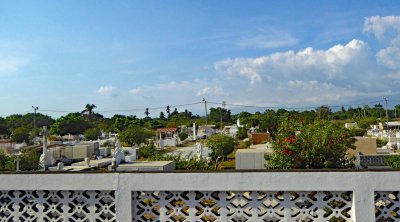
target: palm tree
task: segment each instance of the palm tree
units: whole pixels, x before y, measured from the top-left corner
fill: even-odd
[[[166,108],[166,112],[168,115],[168,120],[170,117],[170,106],[167,106]]]
[[[81,112],[81,114],[86,113],[88,113],[89,117],[93,117],[92,116],[94,112],[93,111],[94,108],[96,108],[98,107],[93,104],[88,104],[84,107],[86,108]]]

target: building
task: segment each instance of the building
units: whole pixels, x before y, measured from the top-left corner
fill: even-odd
[[[157,132],[156,137],[156,146],[160,147],[160,149],[162,149],[166,146],[176,146],[180,144],[180,141],[178,137],[178,128],[158,128],[156,132]]]

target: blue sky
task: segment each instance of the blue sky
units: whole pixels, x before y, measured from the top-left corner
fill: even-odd
[[[384,96],[388,97],[391,105],[400,103],[400,1],[185,1],[14,1],[0,1],[0,116],[32,112],[31,105],[38,106],[40,112],[56,117],[74,111],[81,111],[87,103],[97,105],[97,111],[109,117],[115,113],[143,116],[145,107],[160,107],[197,102],[205,98],[209,101],[270,107],[301,107],[363,103],[380,100]],[[179,110],[188,109],[202,114],[203,106],[179,107]],[[161,110],[150,110],[151,116],[157,116]]]

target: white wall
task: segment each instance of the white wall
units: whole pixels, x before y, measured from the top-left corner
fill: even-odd
[[[353,206],[352,217],[356,222],[375,221],[375,208],[374,191],[400,191],[400,172],[391,171],[389,172],[210,172],[188,173],[173,172],[169,173],[92,173],[85,174],[81,173],[47,174],[0,174],[0,190],[116,190],[117,221],[131,221],[131,206],[132,191],[353,191]]]

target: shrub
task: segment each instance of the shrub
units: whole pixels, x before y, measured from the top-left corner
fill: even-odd
[[[347,150],[354,147],[354,140],[349,130],[338,124],[325,120],[317,120],[311,124],[306,124],[296,116],[290,116],[282,120],[278,129],[278,133],[273,144],[274,153],[267,157],[267,167],[273,169],[309,168],[345,168],[353,166],[352,160],[347,157]]]
[[[148,158],[152,157],[155,153],[155,147],[153,143],[151,143],[147,145],[138,149],[138,153],[137,154],[139,158]]]
[[[85,140],[97,140],[101,134],[101,130],[98,128],[90,128],[86,130],[84,134]]]
[[[240,127],[237,132],[236,137],[241,140],[242,140],[248,137],[247,132],[247,131],[244,127]]]
[[[179,139],[182,141],[183,141],[188,138],[189,135],[186,133],[182,132],[178,134]]]
[[[380,147],[385,146],[388,142],[386,139],[382,138],[377,138],[376,141],[378,147]]]
[[[388,157],[385,161],[386,164],[392,168],[400,169],[400,155],[392,155]]]
[[[36,170],[40,169],[39,160],[40,160],[40,156],[39,152],[33,149],[27,149],[23,150],[21,155],[20,158],[20,170]]]
[[[5,154],[1,149],[0,152],[0,171],[11,171],[15,170],[15,157],[13,156],[9,156]]]

